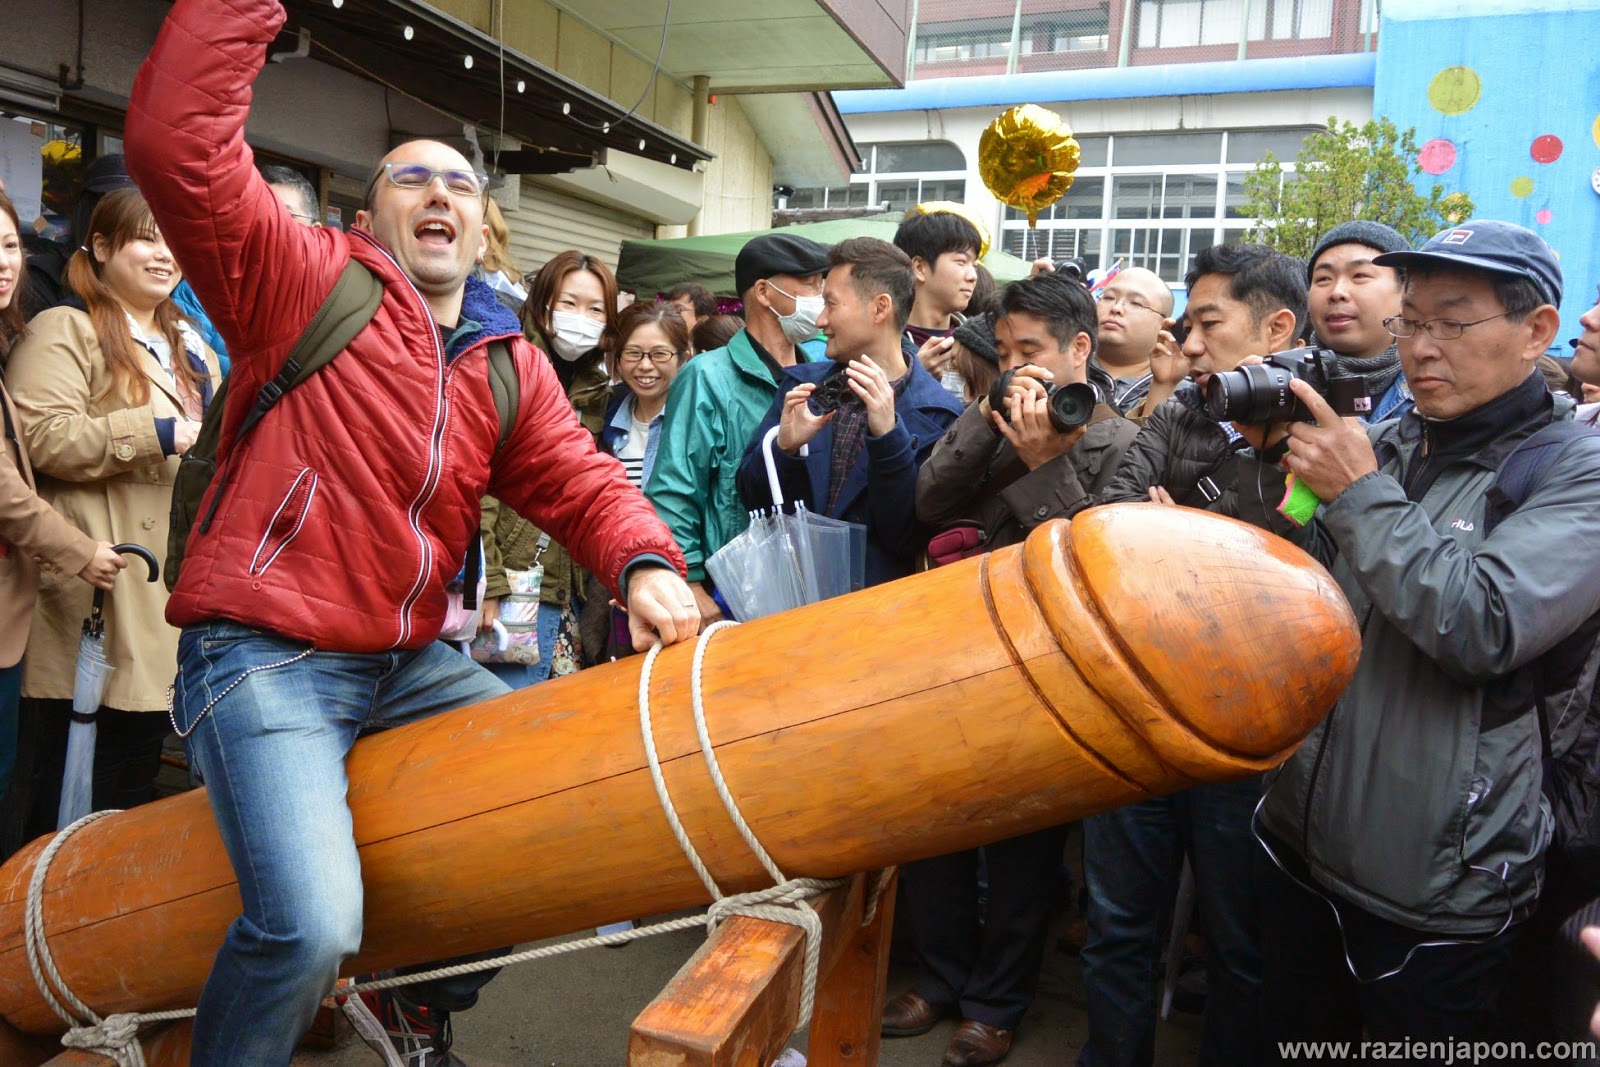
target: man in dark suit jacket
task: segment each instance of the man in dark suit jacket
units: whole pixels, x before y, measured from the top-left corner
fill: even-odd
[[[749,442],[737,479],[745,505],[755,509],[773,504],[762,446],[768,431],[777,426],[774,458],[785,501],[803,500],[813,512],[866,525],[867,531],[866,585],[874,585],[911,574],[927,542],[927,530],[915,517],[915,493],[919,466],[961,411],[959,403],[914,359],[907,359],[899,342],[913,303],[914,277],[906,254],[883,240],[856,237],[832,247],[819,326],[828,337],[827,362],[788,367],[774,403]]]

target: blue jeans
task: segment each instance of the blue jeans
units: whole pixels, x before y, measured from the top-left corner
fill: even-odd
[[[505,693],[505,685],[458,652],[436,641],[418,650],[365,654],[314,652],[290,664],[307,646],[235,623],[222,621],[183,629],[174,710],[179,726],[189,731],[188,752],[205,779],[216,822],[238,878],[244,913],[230,926],[200,998],[191,1056],[192,1067],[284,1067],[342,964],[360,948],[364,889],[347,799],[346,756],[360,735],[408,723]],[[490,975],[480,973],[431,998],[420,986],[404,990],[408,999],[453,1008],[466,1007]]]
[[[550,677],[556,639],[559,631],[563,607],[542,602],[537,609],[536,628],[540,657],[540,663],[525,668],[527,680],[516,684],[517,689],[546,680]]]
[[[1249,823],[1262,788],[1259,776],[1240,782],[1195,787],[1175,795],[1129,806],[1084,820],[1088,939],[1081,953],[1089,1033],[1078,1063],[1083,1067],[1148,1067],[1153,1061],[1162,942],[1173,908],[1183,857],[1187,852],[1194,872],[1197,902],[1208,939],[1207,991],[1199,1067],[1250,1067],[1261,1060],[1261,961],[1258,895],[1253,875],[1257,848]]]

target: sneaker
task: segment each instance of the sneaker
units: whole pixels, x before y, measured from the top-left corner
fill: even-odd
[[[343,998],[342,1008],[358,1035],[378,1053],[386,1067],[466,1067],[465,1063],[451,1052],[452,1034],[449,1014],[412,1004],[397,991],[376,991]]]

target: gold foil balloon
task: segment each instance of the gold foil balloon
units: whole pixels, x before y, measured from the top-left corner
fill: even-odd
[[[979,141],[978,168],[982,182],[1000,201],[1027,214],[1030,227],[1036,227],[1038,214],[1056,202],[1071,187],[1080,159],[1080,148],[1066,122],[1057,113],[1033,104],[1023,104],[1005,111],[984,132]]]

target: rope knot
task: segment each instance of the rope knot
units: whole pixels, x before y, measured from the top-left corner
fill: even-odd
[[[129,1013],[111,1015],[92,1025],[73,1027],[62,1036],[61,1042],[64,1047],[96,1053],[115,1060],[122,1067],[145,1067],[145,1061],[138,1038],[140,1020],[138,1015]]]

